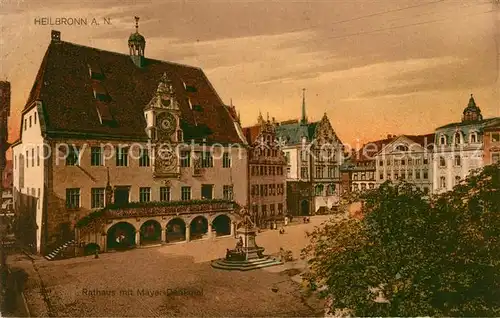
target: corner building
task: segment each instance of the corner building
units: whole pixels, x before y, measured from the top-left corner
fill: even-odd
[[[38,252],[47,254],[71,240],[99,247],[101,251],[117,248],[208,238],[231,234],[235,227],[235,209],[247,203],[248,184],[247,173],[247,145],[234,109],[224,104],[201,69],[194,67],[150,59],[145,56],[146,39],[138,32],[138,24],[128,40],[129,54],[110,52],[62,41],[60,32],[52,30],[51,39],[21,117],[20,139],[13,144],[15,207],[19,212],[33,216],[24,218],[33,224],[23,225],[32,231],[31,242]]]

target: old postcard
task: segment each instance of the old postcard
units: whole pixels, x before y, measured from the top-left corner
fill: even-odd
[[[0,316],[27,317],[182,317],[500,316],[500,0],[276,0],[136,1],[4,0],[0,2]]]

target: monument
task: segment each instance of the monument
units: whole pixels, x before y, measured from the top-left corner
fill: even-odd
[[[279,265],[283,264],[282,262],[272,257],[264,255],[264,248],[258,246],[255,240],[257,230],[252,221],[252,217],[246,208],[241,208],[239,215],[242,221],[236,231],[237,233],[237,242],[235,248],[227,250],[225,258],[216,260],[211,263],[214,268],[230,270],[238,270],[243,271]]]

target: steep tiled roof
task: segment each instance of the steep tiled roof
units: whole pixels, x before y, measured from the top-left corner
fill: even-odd
[[[253,145],[257,138],[260,132],[260,125],[253,125],[255,126],[247,127],[243,128],[243,133],[249,145]]]
[[[231,115],[200,68],[145,58],[145,66],[138,68],[128,55],[106,51],[62,41],[50,43],[42,62],[26,106],[30,107],[33,101],[39,100],[43,102],[45,124],[44,133],[72,133],[76,135],[97,135],[103,138],[146,139],[145,129],[146,125],[143,110],[154,95],[164,72],[172,82],[181,111],[181,125],[185,140],[206,138],[207,142],[234,143],[241,143]],[[115,124],[101,124],[97,110],[98,104],[93,91],[96,87],[90,75],[89,67],[103,74],[97,74],[101,93],[109,95],[109,101],[105,101]],[[201,108],[191,109],[189,99]],[[184,83],[188,83],[195,88],[187,90]]]
[[[281,124],[277,127],[276,132],[278,137],[285,139],[287,144],[291,144],[292,145],[297,144],[301,144],[303,136],[307,137],[307,140],[310,141],[314,138],[315,130],[318,122],[309,123],[306,125],[302,125],[296,122],[292,122],[294,123]]]
[[[380,140],[369,142],[363,145],[357,152],[354,159],[352,160],[355,162],[366,161],[370,161],[375,159],[375,155],[379,152],[387,145],[395,139],[395,137],[393,138],[388,138]]]
[[[467,121],[452,123],[436,128],[436,130],[449,128],[456,127],[472,125],[487,125],[491,123],[493,121],[499,120],[500,118],[500,117],[496,117],[492,118],[489,118],[478,121]]]
[[[403,135],[406,137],[423,147],[434,143],[435,135],[433,132],[432,134],[418,135]]]

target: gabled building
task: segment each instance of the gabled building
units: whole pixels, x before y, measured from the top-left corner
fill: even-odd
[[[500,162],[500,118],[493,121],[485,126],[484,131],[484,151],[483,153],[484,165],[488,165],[495,164]]]
[[[145,52],[146,40],[139,32],[136,22],[136,30],[124,44],[130,49],[128,54],[111,52],[63,41],[60,32],[52,30],[50,42],[21,116],[20,137],[13,147],[15,204],[20,211],[35,206],[35,233],[32,244],[46,255],[65,242],[75,239],[103,250],[152,242],[161,243],[210,237],[214,235],[229,235],[234,229],[234,209],[247,203],[248,186],[247,177],[247,144],[234,110],[225,105],[201,69],[189,66],[147,58]],[[24,200],[23,197],[34,197],[37,201]]]
[[[269,221],[284,218],[286,211],[286,180],[285,171],[287,166],[285,157],[276,136],[276,130],[277,124],[273,117],[271,122],[268,117],[266,121],[259,113],[257,125],[245,128],[243,129],[248,143],[251,147],[249,151],[248,165],[249,197],[249,205],[253,213],[255,224],[261,227],[265,227]]]
[[[432,153],[434,145],[434,134],[427,134],[425,135],[401,135],[392,139],[388,144],[382,145],[382,149],[375,155],[376,167],[375,177],[378,185],[387,181],[395,182],[404,181],[414,184],[416,188],[426,193],[430,193],[432,185]]]
[[[484,119],[480,109],[477,105],[473,96],[471,95],[469,102],[464,110],[461,122],[453,123],[437,128],[435,132],[436,145],[433,156],[433,188],[436,193],[449,191],[457,184],[467,176],[471,170],[483,167],[485,162],[483,158],[484,150],[484,143],[485,127],[499,119],[495,118]]]
[[[336,134],[326,114],[318,122],[309,122],[306,115],[305,92],[302,101],[302,119],[282,122],[277,128],[277,135],[283,143],[283,149],[287,162],[287,211],[293,215],[308,215],[313,214],[321,208],[329,209],[338,204],[340,192],[340,166],[342,162],[343,152],[342,143]]]
[[[346,192],[355,192],[364,191],[368,189],[373,189],[377,186],[376,161],[376,156],[383,148],[383,147],[391,142],[395,136],[389,135],[386,139],[370,142],[365,144],[359,149],[352,152],[349,159],[345,161],[341,168],[344,183],[343,187]]]

